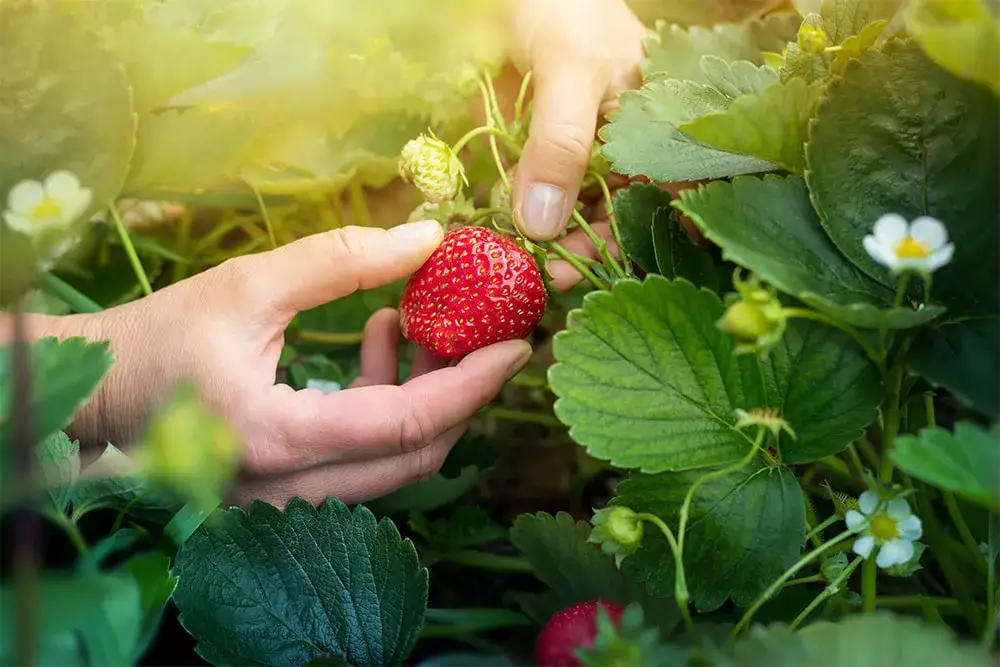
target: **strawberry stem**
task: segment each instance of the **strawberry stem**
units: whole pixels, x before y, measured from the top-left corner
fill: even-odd
[[[520,89],[515,103],[514,112],[514,120],[515,126],[519,126],[521,122],[522,118],[524,103],[526,98],[527,92],[532,76],[532,71],[529,70],[523,77]]]
[[[634,277],[634,272],[631,259],[625,246],[622,242],[618,218],[614,210],[613,202],[610,190],[604,177],[598,172],[591,170],[589,173],[593,176],[598,183],[602,191],[611,228],[615,239],[619,249],[623,266],[629,277]]]
[[[593,285],[602,290],[608,290],[610,286],[602,282],[591,270],[584,266],[581,260],[583,258],[572,253],[564,248],[556,242],[552,242],[549,246],[562,260],[567,262],[585,278],[590,281]]]
[[[626,278],[626,273],[619,263],[612,257],[607,249],[607,244],[605,240],[600,237],[595,233],[590,225],[575,208],[572,213],[572,217],[584,231],[595,247],[598,251],[604,265],[613,273],[622,278]]]
[[[492,88],[492,85],[487,78],[488,88],[480,81],[479,86],[484,99],[484,107],[487,123],[487,127],[493,128],[498,121],[493,114],[494,109],[499,117],[499,111],[495,103],[495,93]],[[495,136],[490,134],[489,140],[491,151],[499,176],[508,192],[510,191],[510,185],[503,162],[500,155]],[[506,132],[506,127],[502,126],[503,120],[499,118],[503,131]]]
[[[486,134],[490,134],[502,137],[514,143],[514,139],[507,133],[495,127],[487,126],[481,126],[470,131],[462,137],[452,146],[452,152],[457,155],[473,138]]]

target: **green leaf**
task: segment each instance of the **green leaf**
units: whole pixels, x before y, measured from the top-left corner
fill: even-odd
[[[843,450],[874,419],[882,394],[878,370],[845,334],[816,322],[793,321],[783,339],[766,362],[751,356],[735,356],[733,339],[714,325],[724,312],[720,298],[685,281],[669,281],[653,275],[643,283],[620,281],[611,292],[589,293],[582,309],[571,312],[567,330],[557,335],[553,350],[558,363],[549,370],[550,385],[558,397],[555,414],[570,427],[570,435],[595,457],[651,473],[702,467],[740,459],[751,445],[747,436],[735,429],[735,411],[764,407],[779,410],[797,431],[797,439],[781,442],[782,459],[798,463],[821,458]]]
[[[995,195],[1000,173],[1000,117],[997,99],[984,87],[955,78],[935,65],[912,43],[892,41],[881,51],[870,50],[829,86],[810,128],[810,137],[806,152],[808,167],[806,176],[813,202],[834,244],[858,266],[888,287],[896,284],[885,268],[873,261],[863,249],[862,238],[870,233],[875,222],[884,213],[897,213],[910,220],[925,214],[943,221],[955,246],[954,260],[934,274],[933,295],[948,307],[952,315],[1000,313],[997,276],[1000,271],[1000,258],[994,250],[1000,242],[1000,202]]]
[[[796,432],[794,440],[782,434],[780,442],[781,462],[795,464],[818,460],[842,451],[877,418],[877,409],[884,397],[881,375],[863,351],[845,333],[819,322],[798,320],[790,324],[780,344],[773,348],[762,370],[767,380],[767,406],[777,408]]]
[[[111,555],[128,549],[135,545],[143,536],[143,532],[130,528],[121,528],[103,538],[91,546],[88,551],[77,560],[76,567],[79,572],[88,573],[99,572],[105,560]]]
[[[71,578],[64,575],[50,575],[41,580],[36,599],[38,608],[45,612],[38,615],[36,656],[40,664],[75,665],[132,665],[139,644],[141,619],[140,590],[134,577],[123,574],[94,574]],[[15,652],[18,623],[6,622],[0,626],[0,663],[16,664]],[[0,617],[11,620],[17,616],[17,596],[9,585],[0,589]]]
[[[953,433],[937,427],[923,429],[918,436],[908,435],[900,436],[896,441],[892,454],[899,468],[911,475],[945,490],[964,496],[995,511],[1000,510],[1000,425],[995,426],[988,432],[969,422],[958,422]]]
[[[596,457],[623,467],[636,467],[648,472],[699,467],[739,459],[749,446],[747,437],[734,429],[734,411],[766,404],[757,359],[749,356],[736,357],[732,337],[718,330],[715,324],[724,311],[717,295],[693,287],[690,283],[649,276],[642,284],[632,281],[619,281],[611,292],[592,292],[585,297],[583,308],[570,312],[566,329],[555,336],[554,353],[558,363],[549,370],[550,386],[558,397],[554,410],[558,418],[570,427],[570,435]]]
[[[62,340],[48,338],[35,341],[31,347],[31,384],[34,402],[34,430],[40,441],[68,424],[73,416],[100,384],[105,374],[112,366],[113,360],[108,343],[90,343],[83,338],[75,337]],[[0,349],[0,451],[6,446],[9,435],[14,387],[11,372],[11,348],[3,345]]]
[[[893,329],[910,328],[928,322],[942,313],[941,307],[928,306],[919,311],[908,308],[892,308],[893,292],[864,274],[841,253],[826,234],[810,202],[805,182],[799,177],[784,178],[768,175],[763,178],[749,177],[736,178],[730,183],[712,183],[697,189],[684,190],[676,206],[690,217],[708,238],[721,246],[725,257],[754,272],[783,292],[793,295],[814,308],[848,324],[865,328],[889,327]]]
[[[702,56],[714,56],[728,62],[739,61],[748,61],[761,64],[761,54],[753,34],[747,25],[722,24],[709,28],[694,26],[687,29],[676,24],[662,23],[657,26],[657,31],[649,36],[644,43],[647,56],[640,67],[645,78],[653,74],[664,73],[673,79],[687,80],[703,84],[710,83],[701,68]]]
[[[108,444],[105,451],[97,461],[89,467],[78,481],[73,496],[75,517],[79,517],[89,512],[101,509],[114,509],[138,518],[150,521],[158,525],[165,525],[183,505],[181,501],[161,490],[153,487],[145,480],[135,475],[128,458],[112,445]]]
[[[936,63],[958,77],[987,85],[1000,96],[1000,23],[980,0],[918,0],[909,5],[905,14],[907,31],[921,46],[926,54]]]
[[[197,641],[199,655],[216,664],[299,665],[318,658],[340,656],[354,665],[402,664],[419,638],[427,597],[427,571],[418,565],[416,552],[410,540],[402,540],[390,520],[377,523],[370,511],[360,506],[353,511],[332,497],[317,510],[305,501],[295,497],[283,512],[256,500],[247,513],[235,508],[215,513],[178,551],[174,572],[180,581],[173,597],[181,611],[180,622]]]
[[[805,664],[814,667],[940,667],[946,665],[969,667],[988,667],[992,662],[986,651],[970,643],[959,643],[947,628],[881,612],[872,614],[852,615],[837,623],[818,622],[792,634],[784,625],[748,635],[735,649],[735,667],[800,667]]]
[[[770,468],[756,462],[742,470],[707,481],[699,486],[692,501],[684,554],[686,578],[692,601],[699,611],[715,610],[731,597],[738,606],[750,605],[779,576],[799,558],[805,537],[806,518],[802,492],[793,474],[784,467]],[[651,512],[671,526],[678,526],[681,507],[688,489],[706,471],[689,471],[656,475],[634,474],[620,486],[613,504],[627,506],[638,512]],[[670,595],[674,589],[674,561],[666,538],[650,526],[641,548],[626,560],[627,565],[644,579],[652,595]]]
[[[600,136],[605,142],[601,152],[611,161],[616,172],[630,176],[644,175],[654,182],[674,182],[716,178],[774,170],[774,165],[751,157],[719,150],[696,143],[676,128],[704,114],[725,111],[729,102],[728,98],[712,87],[689,81],[655,79],[646,83],[640,90],[624,92],[620,97],[620,108],[608,114],[609,123],[601,128]]]
[[[676,220],[674,211],[670,209],[659,209],[653,219],[653,242],[659,273],[668,278],[684,278],[696,286],[706,288],[716,293],[720,292],[727,280],[728,270],[718,265],[712,255],[705,249],[698,246]]]
[[[670,206],[671,198],[669,192],[652,184],[642,183],[633,183],[626,189],[620,190],[614,200],[614,210],[618,220],[622,243],[629,254],[645,272],[656,272],[657,264],[653,238],[653,223],[656,212]]]
[[[788,171],[801,174],[805,166],[804,146],[810,118],[821,90],[820,86],[807,84],[804,80],[796,78],[784,83],[776,83],[759,94],[744,95],[735,99],[725,112],[702,116],[676,128],[702,143],[721,150],[752,156],[780,167]]]
[[[508,535],[507,528],[494,522],[487,511],[476,506],[458,508],[449,518],[430,521],[422,514],[415,514],[410,520],[409,524],[412,530],[420,535],[436,550],[458,550],[473,546],[506,539]]]
[[[141,627],[140,640],[133,654],[133,663],[138,664],[143,655],[156,636],[164,610],[177,585],[177,578],[170,573],[170,560],[164,553],[152,552],[134,556],[120,567],[120,572],[130,574],[138,584],[140,595]]]
[[[131,92],[122,66],[112,54],[103,47],[101,39],[51,3],[1,3],[0,8],[0,134],[0,193],[6,193],[23,178],[42,181],[55,170],[68,170],[75,173],[82,186],[92,190],[92,204],[79,218],[84,221],[119,195],[135,144],[136,118],[132,110]]]
[[[849,38],[862,32],[866,26],[876,21],[887,21],[893,18],[903,4],[903,0],[824,0],[820,8],[820,15],[823,21],[823,27],[827,34],[831,44],[839,45]]]
[[[73,487],[80,473],[79,441],[71,441],[63,431],[56,431],[45,438],[38,447],[38,457],[45,486],[57,512],[64,514],[73,498]]]
[[[575,521],[569,514],[561,512],[554,516],[541,512],[534,515],[522,515],[515,520],[510,532],[510,540],[524,555],[535,569],[536,577],[552,589],[543,595],[520,595],[518,599],[526,613],[539,624],[544,624],[556,612],[570,605],[588,600],[599,599],[625,606],[633,602],[640,602],[649,620],[659,626],[664,636],[669,636],[680,620],[675,600],[651,598],[641,583],[616,568],[613,558],[604,554],[593,544],[587,542],[591,528],[588,523]]]
[[[974,319],[945,324],[940,327],[922,332],[911,350],[909,368],[935,386],[945,387],[962,401],[993,419],[1000,418],[1000,323],[995,319]]]

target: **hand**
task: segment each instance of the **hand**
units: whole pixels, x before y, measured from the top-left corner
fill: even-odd
[[[435,474],[471,419],[530,358],[531,348],[525,341],[510,341],[481,349],[454,363],[441,362],[422,349],[415,358],[410,379],[397,386],[397,351],[400,335],[397,311],[387,309],[375,313],[365,327],[361,352],[361,376],[347,389],[327,395],[317,390],[296,390],[274,382],[285,329],[296,314],[344,296],[399,280],[414,272],[440,243],[443,233],[436,222],[419,222],[388,229],[351,227],[315,235],[269,252],[237,258],[137,301],[98,314],[64,317],[59,335],[83,335],[93,340],[111,339],[117,362],[102,388],[73,423],[72,434],[83,442],[127,444],[138,435],[151,409],[183,379],[194,380],[209,406],[228,419],[245,440],[244,473],[234,499],[243,505],[258,497],[281,506],[295,495],[317,503],[332,495],[346,502],[364,501]]]
[[[514,65],[522,72],[532,71],[534,108],[528,138],[518,166],[514,183],[513,204],[519,227],[531,238],[541,241],[553,239],[560,234],[570,216],[589,162],[598,120],[615,107],[618,94],[642,83],[638,66],[644,56],[643,39],[647,30],[622,0],[512,0],[513,46],[511,56]]]

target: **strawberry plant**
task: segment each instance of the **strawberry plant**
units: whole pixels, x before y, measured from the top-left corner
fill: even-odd
[[[1000,213],[995,187],[1000,178],[1000,13],[989,0],[825,0],[634,3],[651,21],[639,88],[622,94],[604,124],[567,231],[544,243],[524,237],[512,206],[511,182],[532,118],[530,72],[507,109],[493,86],[498,41],[489,3],[391,2],[384,11],[403,18],[376,29],[362,3],[168,1],[125,3],[6,0],[0,12],[0,303],[39,314],[91,313],[140,298],[235,256],[286,244],[317,229],[434,218],[448,231],[431,258],[408,279],[302,312],[287,329],[275,379],[297,389],[337,393],[361,376],[360,332],[374,311],[395,305],[405,339],[446,359],[501,341],[528,337],[537,355],[478,416],[438,473],[369,502],[223,502],[245,471],[235,430],[186,387],[178,387],[129,449],[116,441],[91,457],[69,435],[74,417],[116,366],[107,341],[51,338],[0,347],[0,505],[4,543],[0,572],[0,660],[3,664],[542,665],[907,666],[989,665],[998,653],[1000,520]],[[371,194],[398,178],[414,187],[400,212],[383,213]],[[567,295],[554,288],[553,261],[565,262],[585,279]],[[485,120],[470,124],[464,106],[478,96]],[[398,363],[401,380],[416,363],[409,350]],[[594,256],[580,254],[572,234],[589,239]]]

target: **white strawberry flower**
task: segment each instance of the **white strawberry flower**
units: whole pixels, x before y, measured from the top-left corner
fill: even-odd
[[[874,260],[887,267],[896,274],[910,270],[928,274],[949,263],[954,255],[954,244],[949,242],[946,228],[939,220],[928,216],[919,217],[909,223],[899,214],[886,214],[879,218],[874,225],[873,234],[863,237],[863,245],[866,251]]]
[[[883,503],[876,492],[866,490],[858,497],[858,510],[847,510],[845,517],[847,528],[852,529],[865,525],[861,535],[853,544],[853,551],[866,560],[877,545],[878,549],[876,564],[881,568],[886,569],[909,562],[914,554],[914,542],[922,536],[922,524],[919,518],[913,514],[907,501],[902,498],[895,498]]]
[[[35,236],[43,232],[64,228],[77,220],[91,206],[92,194],[88,188],[82,187],[76,175],[68,171],[61,170],[52,173],[42,182],[31,180],[24,180],[15,185],[8,194],[7,207],[3,214],[4,221],[11,229],[30,236]]]

